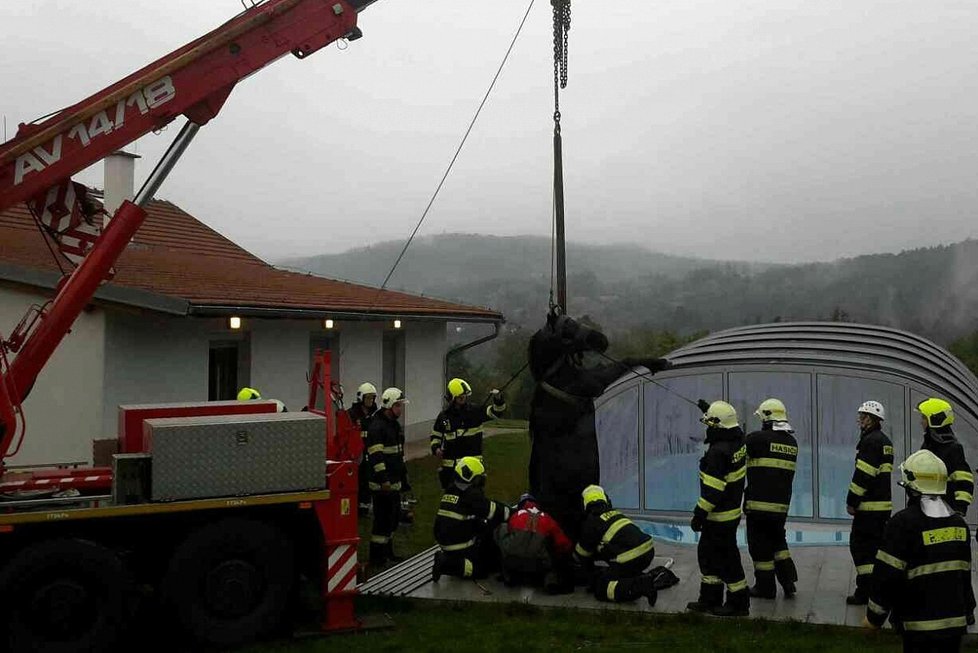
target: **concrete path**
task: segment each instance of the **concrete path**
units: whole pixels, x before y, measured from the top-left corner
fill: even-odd
[[[595,609],[616,609],[642,612],[669,613],[683,612],[687,603],[697,598],[700,578],[696,557],[696,545],[656,542],[656,565],[665,564],[672,559],[671,569],[681,579],[679,584],[660,593],[655,608],[650,608],[644,600],[629,604],[612,604],[599,602],[580,588],[572,595],[552,596],[531,588],[508,588],[492,578],[478,583],[444,576],[437,584],[430,581],[430,574],[435,548],[430,549],[378,575],[359,588],[363,594],[395,596],[446,601],[515,602],[544,606]],[[819,624],[859,626],[866,607],[845,605],[845,597],[854,590],[855,574],[847,546],[798,546],[791,550],[799,573],[798,592],[794,598],[786,599],[781,594],[774,600],[752,599],[751,618]],[[748,581],[753,579],[751,560],[743,548],[741,554]],[[978,587],[974,570],[971,581]]]

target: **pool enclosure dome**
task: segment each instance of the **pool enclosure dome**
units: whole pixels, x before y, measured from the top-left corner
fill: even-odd
[[[829,322],[801,322],[756,325],[725,330],[700,339],[667,355],[674,367],[649,379],[633,372],[619,379],[596,401],[601,480],[618,507],[637,514],[689,513],[698,497],[697,468],[702,448],[703,430],[695,400],[725,399],[734,405],[747,433],[761,426],[753,413],[762,400],[775,396],[785,403],[800,448],[789,516],[798,520],[830,521],[846,519],[845,502],[857,442],[856,409],[866,399],[881,401],[888,411],[884,429],[893,442],[896,464],[921,446],[922,432],[914,407],[927,396],[940,396],[955,405],[955,431],[972,466],[978,462],[978,379],[952,354],[929,340],[905,331],[872,325]],[[904,491],[895,485],[900,474],[893,474],[895,510],[903,506]]]

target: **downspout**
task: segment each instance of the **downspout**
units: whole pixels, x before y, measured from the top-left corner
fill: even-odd
[[[486,336],[477,339],[470,342],[461,344],[451,348],[445,353],[443,368],[443,386],[447,383],[448,377],[449,361],[451,357],[466,350],[485,343],[495,339],[500,335],[500,322],[492,322],[493,332]]]

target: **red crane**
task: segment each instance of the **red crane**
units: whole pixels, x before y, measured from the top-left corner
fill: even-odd
[[[147,216],[142,207],[150,201],[199,128],[217,115],[238,81],[289,53],[301,59],[339,39],[358,39],[357,14],[376,0],[268,0],[256,3],[228,22],[95,94],[36,123],[21,124],[14,139],[0,146],[0,212],[19,202],[26,202],[46,233],[77,266],[60,281],[55,298],[39,309],[28,313],[7,340],[0,337],[0,472],[18,433],[20,407],[43,368]],[[103,231],[90,224],[91,204],[84,198],[84,188],[71,182],[70,177],[151,131],[162,128],[182,114],[188,120],[133,201],[122,203]],[[76,488],[94,482],[101,487],[106,481],[89,470],[79,473]],[[8,354],[17,354],[8,364]]]

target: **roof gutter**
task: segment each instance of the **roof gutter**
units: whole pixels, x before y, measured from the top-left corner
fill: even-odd
[[[408,311],[369,312],[328,310],[322,309],[301,309],[269,307],[191,304],[187,315],[205,317],[216,317],[233,316],[267,318],[324,319],[356,321],[375,321],[395,318],[425,321],[488,323],[495,325],[498,332],[498,325],[506,320],[502,315],[479,315],[424,313]]]
[[[486,336],[477,339],[470,342],[461,344],[451,348],[445,354],[443,366],[443,384],[447,383],[448,377],[449,362],[450,358],[466,350],[493,340],[499,336],[500,332],[500,322],[492,322],[493,332]]]

